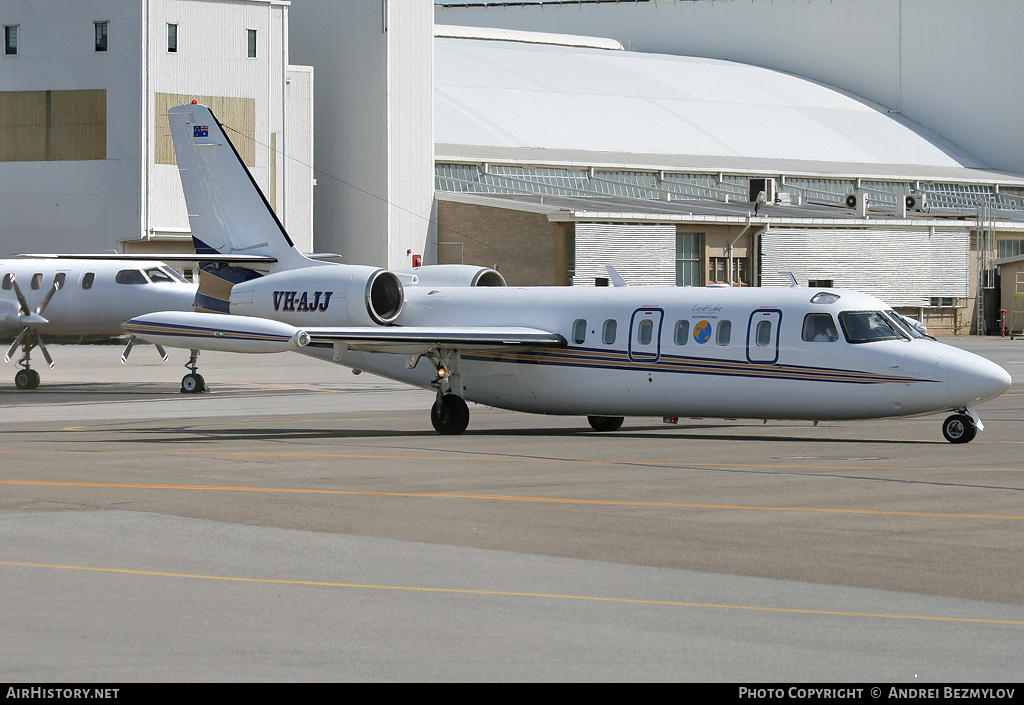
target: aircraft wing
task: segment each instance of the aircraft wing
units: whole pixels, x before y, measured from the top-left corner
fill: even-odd
[[[412,355],[425,353],[437,348],[451,348],[481,350],[500,350],[557,347],[566,347],[567,341],[560,335],[537,329],[518,327],[444,327],[438,328],[402,326],[385,327],[312,327],[303,329],[310,336],[310,344],[339,343],[364,352],[380,352]]]

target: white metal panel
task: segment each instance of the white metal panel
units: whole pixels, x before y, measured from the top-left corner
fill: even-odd
[[[931,297],[945,296],[966,297],[969,291],[970,234],[968,230],[945,230],[932,232],[926,229],[838,229],[772,228],[761,237],[761,282],[763,286],[790,286],[789,278],[780,272],[792,272],[800,285],[806,286],[809,280],[832,280],[835,287],[858,290],[882,299],[892,306],[909,307],[929,306]]]
[[[575,274],[572,281],[575,286],[593,286],[596,277],[608,277],[606,265],[612,264],[627,283],[634,285],[675,286],[675,278],[676,227],[672,225],[632,225],[589,223],[577,223],[575,227]]]
[[[437,143],[522,148],[566,149],[610,153],[701,155],[864,164],[909,164],[942,167],[981,167],[985,164],[938,135],[863,99],[793,75],[730,61],[515,42],[441,38],[436,40],[435,108]]]

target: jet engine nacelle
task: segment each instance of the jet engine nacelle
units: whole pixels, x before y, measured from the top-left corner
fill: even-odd
[[[320,326],[329,325],[350,326],[389,325],[400,315],[404,304],[404,289],[398,276],[387,270],[366,266],[344,265],[325,265],[279,272],[235,285],[230,290],[230,313],[258,317],[286,322],[298,326]]]
[[[430,265],[400,270],[396,270],[397,273],[416,276],[420,287],[466,287],[489,286],[506,286],[506,282],[501,274],[492,268],[468,265],[444,264],[446,265]]]

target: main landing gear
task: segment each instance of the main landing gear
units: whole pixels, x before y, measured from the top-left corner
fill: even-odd
[[[973,440],[976,436],[979,429],[972,416],[965,413],[958,413],[949,417],[943,422],[942,429],[943,435],[948,442],[956,444],[967,443]]]
[[[431,411],[431,422],[436,432],[443,435],[458,435],[465,431],[469,423],[470,413],[466,402],[456,394],[448,393],[439,395],[438,399],[433,405]]]
[[[181,393],[201,393],[207,390],[203,376],[198,373],[198,369],[197,360],[201,351],[191,348],[189,361],[184,366],[191,371],[183,377],[181,383]]]
[[[431,409],[431,423],[436,432],[443,435],[457,435],[463,433],[467,428],[471,417],[466,401],[454,390],[463,391],[459,374],[459,355],[458,350],[439,348],[431,350],[425,354],[434,366],[438,376],[430,383],[437,391],[437,398]],[[408,365],[410,369],[414,368],[422,355],[417,355],[410,358]]]
[[[602,432],[609,432],[618,430],[622,425],[624,421],[624,417],[596,416],[588,416],[588,420],[591,426],[595,431]]]

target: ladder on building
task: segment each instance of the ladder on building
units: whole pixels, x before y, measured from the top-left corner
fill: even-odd
[[[995,224],[993,215],[994,207],[993,201],[989,199],[979,206],[976,249],[977,257],[978,284],[976,294],[976,310],[975,314],[976,330],[978,335],[987,335],[985,316],[985,290],[995,289],[995,279],[996,241]]]
[[[1024,336],[1024,271],[1020,271],[1016,273],[1014,295],[1008,330],[1011,339],[1018,337]]]

